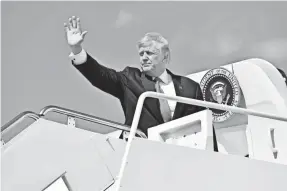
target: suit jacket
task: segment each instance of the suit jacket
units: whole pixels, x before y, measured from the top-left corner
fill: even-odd
[[[146,91],[155,91],[155,84],[150,77],[141,72],[139,69],[131,67],[127,67],[122,71],[117,72],[113,69],[108,68],[100,64],[87,53],[87,59],[85,63],[78,65],[74,65],[85,77],[91,84],[105,92],[118,98],[121,103],[122,108],[124,112],[126,125],[131,125],[139,96]],[[158,99],[151,98],[147,98],[144,104],[138,128],[147,135],[147,129],[154,126],[164,123],[160,110]],[[186,77],[176,75],[167,70],[167,71],[171,76],[175,87],[176,95],[189,98],[194,98],[199,100],[203,100],[201,89],[198,83]],[[172,120],[206,109],[201,107],[181,103],[177,103]]]

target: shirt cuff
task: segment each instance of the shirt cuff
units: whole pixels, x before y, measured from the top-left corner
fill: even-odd
[[[75,55],[71,52],[69,56],[69,57],[75,65],[77,65],[85,63],[87,60],[87,54],[85,50],[83,48],[82,51],[78,54]]]

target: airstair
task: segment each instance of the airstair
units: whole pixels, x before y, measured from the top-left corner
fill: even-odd
[[[207,191],[211,190],[232,191],[250,190],[255,191],[287,191],[287,131],[286,100],[284,86],[275,82],[279,77],[269,65],[260,60],[248,60],[232,66],[239,81],[241,89],[244,94],[244,104],[236,107],[228,104],[221,104],[161,94],[153,92],[145,92],[139,98],[132,125],[128,126],[112,121],[58,106],[47,106],[38,113],[27,111],[20,114],[6,124],[1,127],[1,183],[1,190],[6,191],[113,191],[159,191],[190,190]],[[203,106],[209,109],[191,115],[150,128],[147,136],[137,129],[140,116],[144,101],[148,97],[173,100],[182,103]],[[276,100],[269,99],[266,94],[256,100],[249,95],[257,94],[242,80],[240,71],[247,73],[254,70],[260,66],[260,71],[256,73],[263,78],[265,74],[271,82],[270,87],[266,81],[265,87],[272,91],[272,96],[278,96]],[[215,117],[214,113],[220,111],[228,111],[232,114],[228,120],[215,123]],[[214,146],[212,128],[214,124],[218,147],[218,152],[213,151]],[[126,139],[119,139],[119,135],[122,131],[129,132]],[[115,130],[105,133],[99,133],[99,128],[105,129],[109,128]],[[203,76],[199,73],[189,77],[196,79],[201,75],[200,79],[208,72],[203,72]],[[59,121],[52,117],[61,116],[65,120]],[[250,70],[245,71],[243,65],[248,66]]]

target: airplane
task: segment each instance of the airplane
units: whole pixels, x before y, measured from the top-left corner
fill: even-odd
[[[58,106],[47,106],[38,113],[31,111],[24,111],[6,124],[1,127],[1,158],[2,162],[1,177],[3,191],[99,191],[155,191],[162,190],[167,191],[195,189],[199,191],[216,190],[226,191],[233,190],[249,190],[256,191],[287,190],[287,77],[283,70],[277,68],[271,63],[265,60],[257,58],[252,58],[187,75],[187,77],[199,83],[203,93],[204,102],[197,100],[151,92],[144,92],[139,99],[131,127],[116,122]],[[189,104],[204,106],[206,110],[150,128],[147,136],[137,129],[143,103],[147,97],[168,99]],[[80,120],[105,128],[114,128],[113,132],[105,134],[77,125]],[[49,113],[66,116],[66,123],[57,122],[47,117]],[[214,152],[212,127],[214,126],[218,152]],[[122,131],[126,132],[126,140],[118,138]],[[31,120],[28,125],[18,125],[27,119]],[[137,133],[141,137],[134,137]]]

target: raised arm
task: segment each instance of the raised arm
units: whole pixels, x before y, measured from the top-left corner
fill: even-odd
[[[91,84],[105,92],[110,94],[121,99],[123,95],[123,90],[126,79],[124,74],[128,70],[121,71],[123,72],[118,72],[113,69],[108,68],[98,63],[98,61],[91,56],[83,49],[82,44],[87,33],[87,31],[82,32],[80,21],[80,19],[74,16],[70,18],[68,24],[64,24],[67,42],[71,50],[70,56],[72,63]]]

